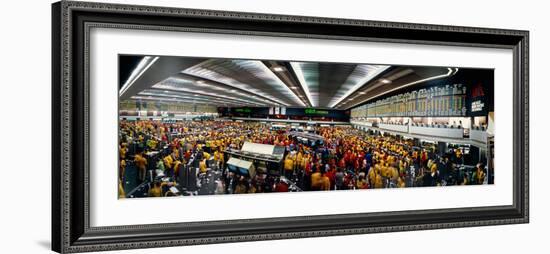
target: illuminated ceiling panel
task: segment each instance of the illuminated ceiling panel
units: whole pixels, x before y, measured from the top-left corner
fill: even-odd
[[[273,102],[272,104],[284,106],[305,106],[305,104],[268,68],[260,61],[250,60],[237,60],[211,59],[189,68],[182,71],[182,73],[196,77],[217,82],[236,88],[250,92],[258,96]]]
[[[347,79],[338,91],[333,97],[331,101],[329,102],[328,107],[332,108],[352,94],[374,78],[389,68],[391,66],[385,65],[357,65],[354,71],[349,75]]]
[[[175,58],[154,56],[141,59],[134,70],[128,72],[128,79],[124,81],[119,92],[128,98],[151,100],[202,103],[213,105],[220,105],[269,107],[274,106],[330,108],[347,109],[378,96],[409,86],[435,79],[446,77],[453,74],[447,68],[423,67],[392,67],[385,65],[338,63],[300,62],[289,62],[273,60],[260,61],[256,60],[208,59],[191,58],[179,60]],[[136,79],[139,80],[132,86]]]
[[[152,88],[161,90],[185,92],[203,95],[212,96],[219,98],[224,98],[230,100],[244,102],[260,106],[268,106],[273,104],[272,102],[266,99],[240,91],[240,89],[228,89],[212,83],[208,81],[201,80],[197,81],[176,77],[171,77],[152,86]]]
[[[210,93],[203,91],[199,90],[194,92],[176,92],[164,90],[149,89],[141,92],[137,95],[144,96],[167,97],[172,97],[180,99],[195,100],[200,100],[206,102],[210,104],[222,104],[239,105],[237,104],[256,106],[263,106],[262,104],[256,103],[236,97],[232,98],[221,97],[217,94]]]
[[[129,97],[133,100],[139,101],[140,100],[161,102],[172,103],[181,103],[202,104],[216,106],[231,106],[229,107],[238,106],[250,106],[252,105],[244,104],[234,104],[218,102],[219,103],[211,103],[211,101],[206,100],[199,98],[186,98],[170,97],[152,96],[138,95],[134,95],[136,96]]]
[[[292,68],[297,77],[299,82],[303,89],[308,99],[314,108],[319,106],[319,71],[317,63],[299,62],[290,62]]]
[[[240,60],[232,60],[232,62],[236,64],[240,67],[252,73],[258,78],[264,81],[268,84],[276,89],[280,93],[293,100],[296,105],[305,106],[301,99],[284,83],[267,67],[260,61]]]
[[[142,76],[159,58],[160,57],[144,56],[140,61],[138,64],[130,74],[128,78],[122,86],[119,91],[119,96],[120,96],[126,92],[134,83],[134,82]]]

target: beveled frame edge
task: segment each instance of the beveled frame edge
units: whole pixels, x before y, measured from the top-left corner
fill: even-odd
[[[161,247],[183,245],[309,237],[430,229],[521,223],[527,223],[529,219],[529,187],[528,182],[529,150],[528,67],[528,31],[402,23],[265,14],[200,10],[143,6],[62,1],[52,5],[52,250],[64,253],[139,248]],[[514,178],[514,205],[505,209],[513,209],[519,213],[517,217],[501,219],[466,220],[455,222],[435,222],[404,225],[386,225],[358,228],[336,228],[317,230],[313,229],[283,233],[248,234],[180,239],[152,239],[134,242],[124,238],[109,242],[103,242],[103,235],[131,231],[152,232],[157,229],[181,228],[182,224],[143,225],[97,228],[89,228],[86,208],[83,215],[72,209],[71,192],[76,191],[73,187],[74,160],[73,147],[83,145],[87,149],[87,145],[75,143],[72,138],[75,132],[82,131],[74,128],[75,121],[74,112],[80,109],[74,105],[73,84],[74,66],[79,64],[73,62],[74,51],[71,39],[73,35],[72,14],[73,10],[87,10],[101,12],[110,12],[180,16],[269,21],[284,21],[294,23],[300,23],[368,27],[377,27],[395,29],[409,29],[423,31],[438,31],[459,32],[479,35],[500,35],[520,38],[516,45],[462,43],[440,42],[425,40],[395,40],[384,38],[367,38],[372,41],[415,43],[419,44],[476,46],[514,48]],[[499,210],[495,207],[483,208],[443,209],[466,214],[470,211]],[[318,217],[330,218],[332,216],[310,216],[283,219],[309,220],[314,221]],[[203,222],[201,223],[182,223],[188,226],[213,224],[217,222]],[[406,215],[412,212],[391,212],[395,215]],[[338,39],[354,39],[339,34]],[[436,213],[443,210],[413,212]],[[275,219],[259,219],[267,222],[279,220]],[[87,125],[82,134],[87,138]],[[258,220],[238,220],[242,222],[249,222]],[[136,28],[146,29],[145,25]],[[253,35],[262,35],[256,31]],[[80,120],[87,121],[87,116]],[[83,162],[85,169],[88,162]],[[81,183],[87,187],[87,182]]]

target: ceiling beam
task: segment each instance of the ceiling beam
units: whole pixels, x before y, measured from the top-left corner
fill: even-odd
[[[177,73],[184,69],[194,65],[204,60],[205,59],[193,58],[167,57],[158,57],[158,59],[153,63],[130,85],[123,91],[119,95],[120,100],[124,100],[130,98],[131,96],[151,87],[151,86],[160,82],[171,76],[175,73]]]
[[[312,107],[316,107],[319,106],[318,103],[318,91],[314,91],[311,91],[310,87],[317,87],[317,90],[318,90],[319,86],[318,73],[318,64],[316,63],[306,63],[304,64],[309,64],[317,66],[316,70],[317,74],[317,83],[315,84],[310,84],[307,80],[307,78],[304,73],[302,66],[304,63],[298,62],[289,62],[291,68],[290,68],[297,78],[298,82],[302,88],[308,100]],[[317,96],[317,101],[313,98],[316,94]]]
[[[263,64],[270,69],[270,71],[278,77],[294,94],[297,97],[308,107],[311,107],[312,105],[298,81],[288,62],[272,61],[262,61]]]
[[[351,86],[345,94],[339,98],[332,100],[328,106],[331,108],[335,108],[338,104],[344,101],[353,95],[357,91],[372,81],[379,77],[388,70],[392,66],[386,65],[375,65],[361,64],[356,66],[355,70],[349,75],[344,84]]]
[[[165,94],[159,93],[159,94],[163,96],[171,96],[169,95],[176,96],[200,96],[209,98],[215,100],[220,100],[237,102],[242,103],[247,103],[258,106],[268,106],[267,104],[263,104],[256,102],[251,102],[250,100],[242,99],[237,99],[226,97],[222,95],[214,95],[202,93],[191,91],[182,91],[174,89],[160,88],[154,88],[154,87],[149,90],[155,91],[166,91],[170,92]],[[152,92],[148,92],[148,89],[143,91],[138,94],[143,94],[147,93],[149,94]]]
[[[229,91],[230,90],[234,90],[250,95],[251,97],[254,96],[260,97],[273,103],[273,105],[280,105],[280,103],[262,95],[253,93],[241,88],[237,87],[221,82],[207,78],[193,74],[187,73],[179,73],[179,75],[185,75],[193,78],[196,80],[204,80],[211,83],[215,84],[219,86],[222,86]]]

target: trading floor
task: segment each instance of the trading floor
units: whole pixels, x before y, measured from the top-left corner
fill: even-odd
[[[244,194],[252,193],[361,190],[388,188],[429,187],[439,188],[455,185],[495,184],[494,155],[494,69],[424,66],[407,66],[361,63],[306,62],[294,61],[231,59],[167,56],[119,55],[119,147],[118,188],[119,198]]]
[[[197,121],[185,121],[170,123],[146,120],[140,121],[121,121],[120,156],[120,197],[146,197],[275,192],[333,190],[462,185],[481,184],[487,183],[486,163],[464,154],[464,146],[447,146],[443,152],[433,143],[414,144],[414,140],[391,134],[357,129],[349,125],[316,127],[307,136],[289,129],[281,129],[279,124],[204,119]],[[248,160],[238,160],[252,162],[244,166],[228,164],[231,159],[230,150],[239,151],[245,143],[268,145],[282,148],[281,161],[267,162],[261,156]]]

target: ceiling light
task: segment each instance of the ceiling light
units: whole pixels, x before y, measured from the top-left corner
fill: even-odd
[[[381,79],[380,81],[385,84],[389,84],[393,82],[392,81],[388,79]]]
[[[289,88],[296,90],[298,88],[294,86],[293,86]]]
[[[366,94],[367,93],[363,91],[361,92],[358,93],[362,95]]]
[[[348,77],[337,93],[332,99],[329,104],[329,107],[332,108],[339,103],[359,89],[374,78],[389,68],[391,66],[385,65],[372,65],[360,64],[362,65],[357,65],[353,71]]]
[[[284,71],[284,68],[280,66],[276,66],[271,69],[276,72],[280,72]]]
[[[303,67],[307,64],[306,63],[294,62],[290,62],[291,66],[291,67],[296,75],[301,86],[305,93],[305,94],[309,101],[312,106],[317,106],[318,100],[318,93],[315,93],[316,96],[314,101],[312,94],[314,92],[309,90],[310,85],[306,80],[305,72]],[[311,84],[311,87],[318,87],[318,84]]]
[[[139,79],[144,72],[151,67],[152,64],[156,62],[159,58],[160,57],[156,57],[146,56],[142,58],[122,87],[119,92],[119,96],[125,93],[132,84],[138,79]]]

